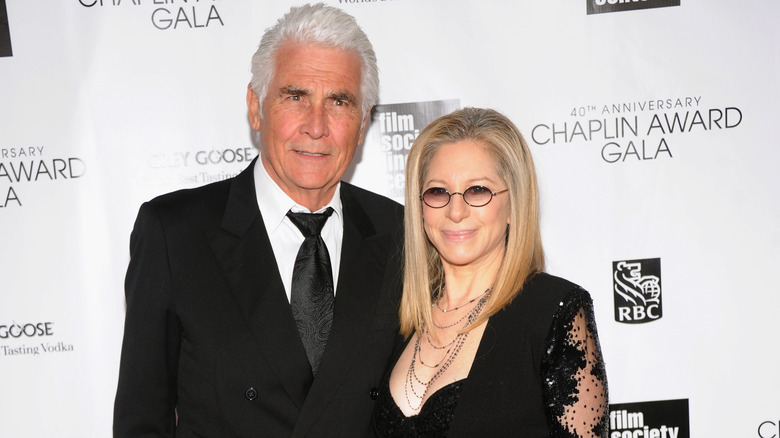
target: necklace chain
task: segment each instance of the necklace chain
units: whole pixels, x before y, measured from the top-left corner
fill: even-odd
[[[438,302],[441,297],[441,289],[433,304],[440,310],[444,313],[451,312],[459,309],[481,298],[486,296],[489,292],[491,288],[487,288],[482,294],[461,305],[451,309],[446,310],[439,307]],[[435,327],[439,329],[445,329],[453,327],[457,325],[463,321],[471,315],[471,311],[466,313],[460,318],[454,322],[448,325],[441,326],[437,324],[435,320],[432,321]],[[478,303],[475,307],[479,305]],[[474,309],[472,307],[472,312]]]
[[[425,331],[426,340],[429,345],[436,350],[441,350],[450,347],[457,340],[457,336],[451,341],[449,343],[439,346],[434,344],[432,339],[431,338],[429,331]]]
[[[416,412],[420,410],[431,386],[449,367],[455,359],[468,338],[469,331],[457,334],[453,340],[442,346],[437,346],[432,343],[428,329],[423,326],[423,334],[419,334],[416,336],[412,359],[405,378],[404,393],[408,406]],[[421,338],[424,333],[428,343],[436,350],[447,349],[441,359],[436,364],[428,364],[424,362],[421,353]],[[472,302],[479,298],[478,303],[466,315],[467,319],[464,328],[474,322],[485,305],[490,295],[489,288],[481,296],[469,301]],[[416,365],[417,360],[425,368],[438,368],[435,374],[426,382],[418,376]],[[417,402],[413,405],[410,393]],[[465,317],[458,320],[458,322],[462,321]]]
[[[485,295],[490,291],[490,287],[485,290],[482,294],[473,298],[465,303],[450,309],[444,309],[439,306],[439,302],[443,294],[443,286],[439,291],[432,305],[438,308],[441,312],[446,313],[455,311],[460,309],[474,302],[479,299]]]

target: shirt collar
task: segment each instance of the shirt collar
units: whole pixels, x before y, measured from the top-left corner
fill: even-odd
[[[255,184],[255,189],[258,205],[262,215],[266,227],[269,232],[275,231],[285,218],[288,211],[301,212],[310,212],[310,210],[298,204],[291,198],[273,181],[263,165],[260,156],[256,161],[253,169]],[[332,198],[328,204],[314,213],[324,211],[327,207],[332,207],[339,222],[342,222],[342,206],[340,194],[340,182],[338,182]]]

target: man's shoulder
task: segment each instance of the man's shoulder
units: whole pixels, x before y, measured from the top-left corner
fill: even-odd
[[[251,164],[238,174],[232,177],[219,181],[193,188],[182,189],[167,193],[156,197],[146,203],[160,209],[209,209],[215,206],[224,206],[232,190],[240,199],[249,196],[254,197],[254,189],[253,164]]]
[[[153,205],[159,209],[178,208],[190,208],[194,206],[204,206],[210,202],[223,200],[228,196],[230,185],[230,180],[225,180],[193,188],[181,189],[154,197],[146,203]]]
[[[342,182],[341,192],[342,194],[342,201],[347,204],[353,202],[359,205],[371,216],[377,216],[387,215],[396,218],[403,215],[403,205],[391,199],[384,196],[367,190],[348,183]]]
[[[345,210],[345,214],[364,215],[368,217],[372,223],[395,227],[402,226],[403,220],[403,206],[394,200],[348,183],[342,182],[341,191],[342,203]]]
[[[182,189],[160,195],[144,203],[139,209],[139,218],[151,215],[164,223],[174,226],[185,226],[185,224],[202,224],[200,225],[219,223],[224,213],[228,200],[231,187],[230,180],[225,180],[194,188]]]
[[[403,210],[403,206],[399,203],[391,199],[384,196],[359,187],[346,182],[341,182],[342,197],[347,196],[351,196],[362,202],[367,202],[383,206],[386,208],[397,209]]]

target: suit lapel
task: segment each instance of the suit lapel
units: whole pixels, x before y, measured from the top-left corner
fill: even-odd
[[[310,390],[294,434],[302,437],[316,422],[325,410],[332,397],[350,374],[350,369],[359,359],[360,348],[370,331],[375,313],[390,245],[389,236],[377,234],[372,223],[356,199],[352,197],[351,188],[343,183],[341,189],[344,214],[344,229],[340,269],[335,304],[333,326],[320,365],[319,373]]]
[[[260,351],[276,377],[297,407],[302,406],[312,379],[311,370],[292,315],[269,240],[256,200],[254,189],[253,166],[249,165],[232,183],[221,228],[207,235],[208,240],[224,274],[234,298]]]

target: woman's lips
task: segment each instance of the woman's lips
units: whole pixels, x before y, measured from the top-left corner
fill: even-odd
[[[463,240],[470,237],[474,234],[474,230],[445,230],[441,232],[443,233],[444,237],[450,240]]]

